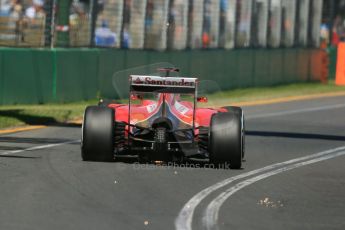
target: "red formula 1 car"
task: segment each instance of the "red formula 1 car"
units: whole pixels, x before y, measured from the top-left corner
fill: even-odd
[[[194,78],[168,77],[170,72],[176,69],[165,68],[166,77],[157,76],[133,75],[129,76],[130,85],[129,100],[128,104],[110,103],[87,107],[85,111],[82,132],[82,159],[88,161],[111,161],[120,156],[136,156],[142,161],[162,161],[167,162],[184,160],[190,158],[200,158],[205,160],[209,159],[210,163],[217,164],[228,163],[231,168],[241,168],[244,151],[244,116],[241,108],[237,107],[217,108],[197,108],[198,102],[207,102],[207,97],[198,97],[198,80]]]

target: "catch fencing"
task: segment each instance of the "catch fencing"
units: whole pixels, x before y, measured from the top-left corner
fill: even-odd
[[[225,48],[223,49],[245,48],[320,47],[320,27],[323,8],[323,0],[72,0],[19,0],[15,1],[5,0],[0,0],[0,46],[21,47],[105,47],[131,49],[173,50]]]

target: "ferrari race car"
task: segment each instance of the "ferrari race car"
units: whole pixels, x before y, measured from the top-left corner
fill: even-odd
[[[244,118],[242,109],[238,107],[216,108],[198,108],[197,104],[207,102],[207,97],[198,97],[198,78],[169,77],[169,73],[177,69],[165,68],[165,76],[135,75],[129,75],[129,97],[128,104],[102,102],[97,106],[90,106],[85,109],[82,131],[81,155],[84,161],[112,161],[118,157],[128,156],[137,157],[142,162],[150,162],[159,161],[168,162],[183,161],[189,159],[201,159],[216,165],[227,163],[232,168],[236,169],[241,168],[244,155]]]

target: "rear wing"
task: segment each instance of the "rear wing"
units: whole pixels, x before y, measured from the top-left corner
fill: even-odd
[[[129,79],[130,81],[130,91],[143,92],[147,92],[170,93],[192,93],[194,94],[196,90],[197,78],[174,77],[147,76],[141,75],[130,75]]]

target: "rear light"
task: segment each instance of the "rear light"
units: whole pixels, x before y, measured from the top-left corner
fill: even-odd
[[[143,96],[138,94],[131,94],[130,97],[131,100],[142,100],[143,98]]]
[[[202,103],[207,103],[208,101],[207,97],[203,96],[202,97],[198,97],[197,100],[197,102]]]

